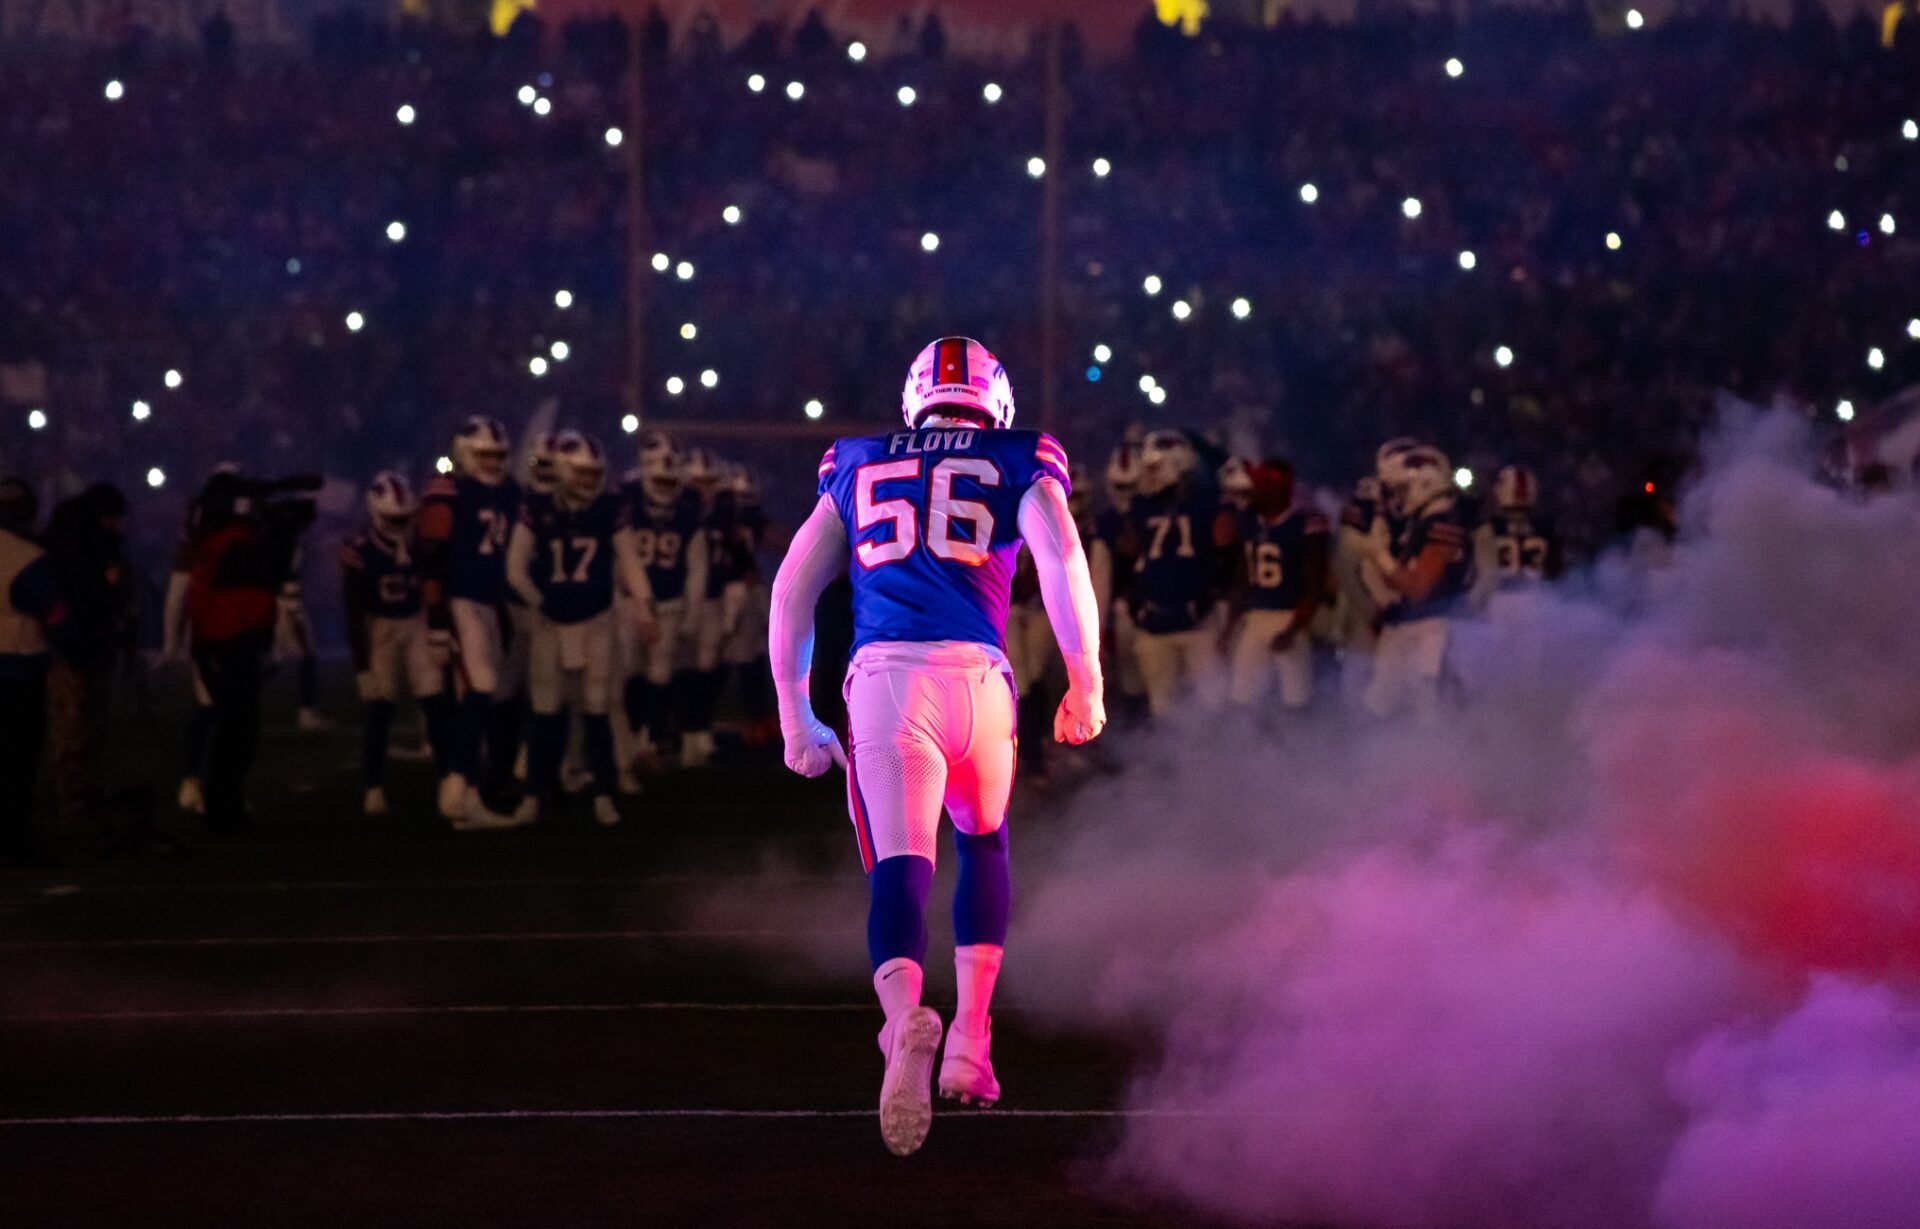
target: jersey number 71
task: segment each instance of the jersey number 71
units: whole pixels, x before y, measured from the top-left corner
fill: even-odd
[[[959,476],[969,477],[986,487],[1001,486],[1001,472],[991,460],[977,457],[948,457],[934,464],[927,489],[925,546],[938,558],[974,567],[989,558],[994,526],[992,511],[983,503],[953,497],[953,482]],[[922,456],[865,464],[855,472],[856,530],[863,532],[886,521],[893,524],[892,540],[859,543],[854,550],[861,566],[869,569],[905,560],[920,544],[920,508],[908,497],[874,499],[875,487],[881,482],[919,479],[922,473]],[[959,539],[953,536],[954,521],[970,522],[972,533]]]

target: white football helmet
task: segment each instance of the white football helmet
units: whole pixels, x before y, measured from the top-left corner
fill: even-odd
[[[1500,470],[1494,485],[1493,494],[1495,507],[1503,511],[1529,511],[1535,506],[1538,496],[1537,480],[1533,472],[1525,466],[1509,465]]]
[[[1188,436],[1176,430],[1156,430],[1147,435],[1141,447],[1139,490],[1148,495],[1159,494],[1186,480],[1197,470],[1199,462],[1196,450]]]
[[[682,487],[682,471],[680,455],[665,435],[654,432],[645,444],[639,458],[638,473],[642,492],[648,501],[656,505],[670,504],[678,497]]]
[[[1254,481],[1246,458],[1235,456],[1229,458],[1221,467],[1218,475],[1223,498],[1234,506],[1243,508],[1249,504],[1254,492]]]
[[[980,417],[984,425],[1001,428],[1011,427],[1015,413],[1014,401],[1009,380],[1001,363],[980,343],[967,337],[944,337],[926,346],[914,360],[903,388],[902,401],[903,418],[910,428],[917,428],[935,407],[952,407],[971,417]]]
[[[401,473],[389,470],[376,475],[365,495],[365,504],[370,525],[377,534],[391,541],[396,541],[405,537],[417,512],[418,503],[411,485]]]
[[[1445,455],[1431,445],[1419,445],[1403,454],[1399,460],[1401,480],[1398,490],[1399,511],[1408,515],[1417,513],[1439,498],[1451,495],[1453,488],[1452,469]]]
[[[499,485],[506,478],[510,443],[505,426],[498,420],[487,416],[475,415],[466,419],[456,433],[452,441],[451,458],[457,471],[488,485]]]
[[[1406,454],[1419,446],[1419,441],[1411,437],[1396,437],[1383,444],[1376,450],[1375,475],[1384,490],[1397,486],[1401,478],[1400,463]]]
[[[703,500],[710,501],[725,479],[725,464],[709,449],[697,446],[688,450],[684,458],[682,469],[683,480],[700,494]]]
[[[1116,447],[1110,456],[1105,475],[1106,489],[1110,501],[1116,508],[1124,508],[1131,500],[1138,489],[1140,478],[1140,455],[1137,443],[1128,440]]]
[[[527,470],[527,483],[530,490],[537,494],[552,495],[556,485],[555,458],[559,433],[543,432],[534,436],[528,443]]]
[[[553,460],[556,483],[556,493],[572,503],[583,506],[598,497],[605,488],[607,467],[604,450],[598,442],[580,432],[569,429],[558,433],[554,440]]]

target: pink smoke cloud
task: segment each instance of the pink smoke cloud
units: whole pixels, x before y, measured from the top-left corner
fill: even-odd
[[[1806,1229],[1813,1226],[1844,1226],[1848,1229],[1909,1229],[1920,1221],[1920,1007],[1889,989],[1824,977],[1815,979],[1802,1006],[1769,1028],[1725,1029],[1700,1041],[1673,1073],[1674,1091],[1690,1115],[1657,1193],[1658,1220],[1669,1229]]]

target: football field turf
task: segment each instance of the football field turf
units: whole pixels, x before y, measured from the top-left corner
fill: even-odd
[[[844,944],[859,960],[864,891],[836,777],[810,784],[783,773],[769,752],[653,782],[619,829],[598,830],[574,807],[532,830],[456,837],[425,817],[431,784],[422,765],[394,765],[394,817],[359,815],[355,730],[297,737],[275,718],[264,741],[254,829],[163,857],[105,862],[75,854],[60,868],[0,875],[0,1222],[12,1225],[191,1224],[1160,1225],[1193,1222],[1129,1189],[1105,1168],[1133,1050],[1123,1039],[1068,1035],[1024,1021],[1013,987],[996,1007],[996,1059],[1007,1099],[989,1112],[939,1108],[927,1147],[904,1161],[888,1155],[877,1133],[878,1011],[856,966],[829,976],[782,955],[777,932],[816,931],[809,946]],[[844,906],[829,916],[790,916],[778,900],[719,924],[695,902],[753,879],[770,857]],[[950,1007],[946,950],[938,940],[930,959],[929,1000]],[[146,744],[157,772],[173,742],[169,732]]]

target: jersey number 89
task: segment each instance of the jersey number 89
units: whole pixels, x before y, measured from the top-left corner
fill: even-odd
[[[979,566],[989,557],[995,520],[988,506],[978,502],[953,497],[953,484],[956,477],[966,476],[989,488],[1001,485],[1000,469],[989,459],[974,457],[949,457],[934,464],[927,490],[925,545],[936,557],[969,566]],[[858,543],[855,552],[861,565],[869,569],[904,560],[920,545],[920,510],[910,498],[874,499],[875,486],[882,482],[919,479],[924,459],[919,456],[861,466],[855,477],[856,530],[863,532],[886,521],[893,524],[893,537],[887,541]],[[969,522],[972,532],[964,537],[953,537],[954,521]]]

